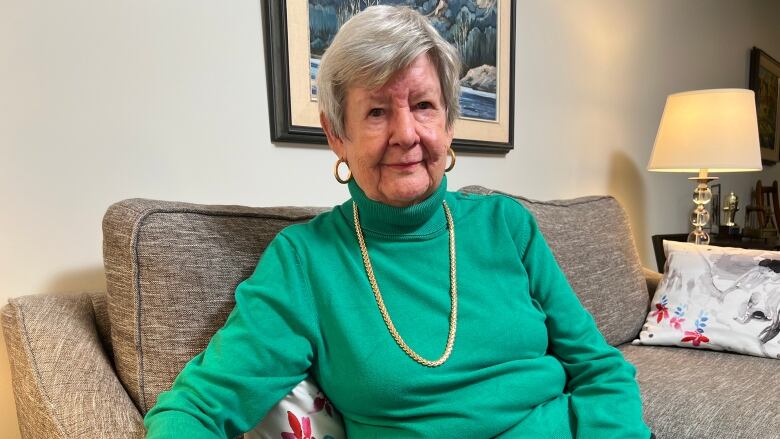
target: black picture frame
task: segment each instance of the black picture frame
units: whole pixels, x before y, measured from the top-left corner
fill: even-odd
[[[762,163],[772,165],[780,161],[780,81],[780,63],[761,49],[753,47],[751,51],[750,60],[749,88],[754,91],[755,95]]]
[[[721,183],[711,185],[712,200],[711,201],[711,222],[710,220],[711,228],[711,233],[716,234],[720,233],[721,215]]]
[[[315,144],[328,144],[323,131],[318,125],[297,125],[293,123],[290,87],[290,60],[289,53],[287,11],[288,2],[284,0],[261,0],[262,12],[270,133],[271,142]],[[508,8],[509,22],[508,79],[508,91],[504,99],[508,99],[508,114],[498,117],[505,117],[508,124],[506,135],[507,141],[493,141],[470,138],[459,138],[457,128],[452,144],[453,149],[457,152],[469,152],[493,154],[505,154],[513,149],[514,135],[514,71],[515,49],[515,18],[516,4],[515,0],[498,0],[504,8]]]

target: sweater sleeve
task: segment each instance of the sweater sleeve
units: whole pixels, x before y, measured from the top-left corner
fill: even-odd
[[[315,356],[314,340],[317,321],[311,296],[294,249],[287,238],[280,234],[269,244],[253,274],[235,289],[235,306],[223,327],[216,332],[204,350],[188,362],[176,378],[170,390],[160,394],[156,403],[144,418],[148,439],[169,438],[232,438],[252,429],[270,409],[306,376]]]
[[[598,329],[592,317],[583,307],[569,284],[542,235],[533,216],[522,206],[523,214],[520,226],[516,230],[522,231],[515,241],[520,245],[520,253],[529,278],[531,296],[541,306],[547,317],[545,322],[548,332],[549,352],[558,358],[566,372],[568,381],[567,389],[570,393],[570,407],[576,418],[576,438],[627,438],[648,439],[651,434],[642,417],[642,405],[634,366],[627,362],[620,351],[607,343]]]

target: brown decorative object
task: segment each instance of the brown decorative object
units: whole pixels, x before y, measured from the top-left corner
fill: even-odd
[[[752,194],[752,204],[746,208],[746,224],[743,232],[745,236],[773,239],[777,239],[778,229],[778,224],[780,224],[780,203],[778,199],[778,184],[776,179],[771,186],[763,186],[759,179]]]
[[[750,238],[758,238],[761,236],[759,220],[764,214],[763,210],[754,205],[750,205],[746,207],[745,218],[745,226],[742,232],[743,236]]]

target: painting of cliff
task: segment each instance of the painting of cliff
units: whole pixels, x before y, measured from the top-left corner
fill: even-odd
[[[320,59],[342,24],[354,15],[369,6],[380,4],[408,6],[425,16],[442,37],[457,48],[463,64],[460,74],[461,94],[460,102],[462,118],[483,121],[497,121],[497,68],[498,38],[497,19],[498,9],[497,0],[308,0],[311,99],[316,100],[316,86],[315,81]]]

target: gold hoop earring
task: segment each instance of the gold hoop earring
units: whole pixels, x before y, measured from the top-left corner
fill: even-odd
[[[337,181],[342,184],[347,184],[352,178],[352,174],[350,169],[349,171],[349,166],[346,160],[341,158],[339,158],[335,164],[334,167],[334,175]],[[349,173],[348,177],[346,179],[342,179],[339,174],[339,167],[341,163],[343,163],[347,164],[347,166]]]
[[[454,168],[456,161],[456,156],[454,151],[451,147],[447,150],[451,158],[451,161],[449,165],[445,170],[445,172],[449,172],[450,171]]]

